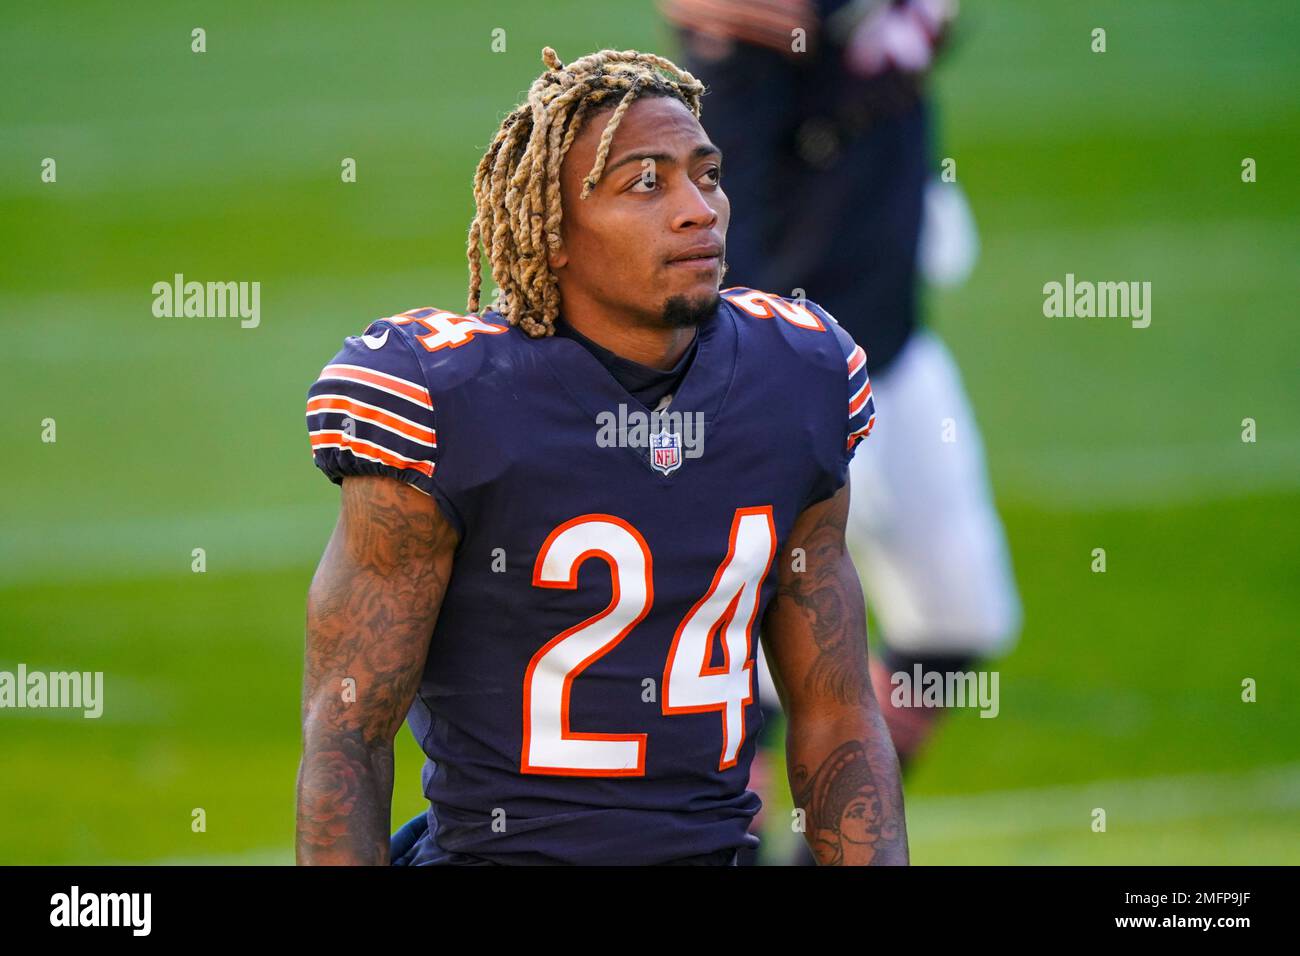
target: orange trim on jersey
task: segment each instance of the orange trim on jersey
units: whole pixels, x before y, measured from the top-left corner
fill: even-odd
[[[873,393],[869,380],[850,401],[849,406],[849,416],[851,417],[859,412]]]
[[[863,366],[866,362],[867,358],[865,351],[861,346],[857,346],[854,351],[848,358],[848,374],[850,378],[857,373]]]
[[[466,315],[432,307],[423,307],[409,310],[383,320],[398,325],[419,324],[427,330],[425,334],[415,335],[416,339],[427,351],[435,352],[445,348],[457,348],[471,343],[477,334],[502,334],[509,331],[509,326],[486,322],[478,315]],[[448,331],[432,323],[436,319],[446,319],[455,327],[463,324],[469,327],[458,330],[464,337],[463,341],[453,341]],[[446,336],[447,340],[429,344],[442,336]]]
[[[684,616],[675,632],[667,658],[663,675],[662,711],[665,715],[719,711],[722,724],[723,746],[718,769],[722,771],[736,765],[746,736],[745,707],[753,701],[752,662],[749,658],[753,653],[752,632],[764,584],[776,554],[777,540],[772,505],[738,508],[733,516],[727,554],[716,570],[709,588]],[[742,669],[750,673],[749,694],[741,701],[740,740],[736,749],[736,758],[730,761],[724,759],[728,749],[728,733],[725,701],[713,704],[670,706],[668,700],[671,692],[670,679],[679,643],[687,625],[715,593],[726,571],[735,558],[737,540],[742,518],[748,515],[761,515],[767,518],[770,546],[765,568],[753,585],[753,615],[748,619],[744,634],[746,643],[746,663]],[[746,589],[744,583],[718,620],[713,623],[705,640],[705,658],[700,664],[698,676],[728,674],[731,670],[729,648],[725,640],[721,640],[724,661],[721,667],[709,667],[714,639],[722,637],[723,629],[731,624]]]
[[[520,772],[545,775],[596,777],[645,776],[646,733],[621,734],[571,731],[570,726],[570,696],[573,680],[584,670],[619,644],[648,614],[653,602],[652,557],[647,543],[634,526],[617,516],[602,513],[579,516],[561,524],[548,535],[538,553],[531,582],[535,587],[577,589],[579,568],[588,558],[597,557],[605,561],[611,569],[612,599],[604,610],[556,635],[534,654],[527,667],[523,687],[523,732],[520,757]],[[620,526],[630,534],[642,551],[645,570],[645,602],[639,614],[607,643],[566,673],[562,687],[560,718],[561,739],[637,742],[637,762],[633,768],[573,768],[530,765],[529,760],[531,741],[531,699],[534,674],[539,661],[560,642],[610,615],[621,602],[618,566],[612,554],[600,548],[589,549],[576,556],[569,567],[567,580],[545,580],[540,576],[546,557],[555,540],[566,531],[581,524],[607,522]]]
[[[432,429],[410,422],[384,410],[366,406],[356,401],[340,396],[322,396],[309,399],[306,413],[311,414],[329,411],[344,413],[355,419],[386,428],[413,440],[436,446],[436,432]]]
[[[361,457],[366,457],[397,468],[410,468],[418,471],[428,477],[433,475],[434,465],[431,461],[411,459],[371,443],[336,430],[322,430],[309,434],[312,448],[337,448],[354,453]]]
[[[750,290],[733,294],[724,291],[720,294],[750,316],[762,319],[778,317],[799,328],[825,332],[826,328],[817,315],[804,306],[796,302],[787,302],[783,297],[757,290]]]
[[[875,415],[872,415],[865,427],[854,432],[849,435],[846,444],[846,450],[852,450],[856,443],[869,435],[876,419]]]
[[[415,403],[432,410],[433,406],[428,391],[424,387],[392,375],[355,366],[341,365],[328,365],[322,372],[317,381],[340,379],[379,387],[390,390]]]

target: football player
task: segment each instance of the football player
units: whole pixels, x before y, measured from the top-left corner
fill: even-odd
[[[735,864],[760,802],[746,784],[761,719],[754,661],[760,633],[789,722],[790,777],[806,839],[821,864],[905,864],[907,846],[897,760],[870,687],[863,594],[843,537],[849,509],[848,463],[875,418],[863,351],[823,308],[749,288],[720,289],[730,208],[721,186],[722,157],[699,123],[701,83],[663,57],[607,49],[564,65],[549,46],[527,99],[506,116],[477,168],[468,251],[471,284],[464,313],[421,307],[378,320],[347,341],[310,388],[306,414],[316,465],[341,488],[341,514],[309,590],[297,839],[299,863],[506,864]],[[431,809],[389,840],[394,738],[406,718],[427,757],[422,784]],[[480,311],[482,254],[498,292],[493,307]]]

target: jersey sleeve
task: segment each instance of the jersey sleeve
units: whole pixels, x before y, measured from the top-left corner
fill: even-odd
[[[438,448],[435,409],[420,363],[401,328],[381,320],[372,323],[364,335],[350,337],[309,388],[306,419],[315,465],[337,485],[347,476],[385,475],[408,484],[438,499],[445,511],[449,508],[435,478],[438,461]]]
[[[869,435],[875,423],[875,405],[868,373],[866,352],[838,322],[822,307],[810,302],[811,309],[826,321],[828,329],[835,335],[844,363],[840,373],[846,376],[846,407],[843,420],[844,424],[843,465],[847,466],[861,440]]]
[[[875,423],[875,405],[867,367],[867,357],[864,349],[853,342],[852,338],[837,325],[837,329],[841,335],[841,344],[846,350],[846,370],[848,381],[848,400],[845,449],[845,463],[851,459],[859,442],[869,435]]]
[[[866,352],[823,306],[806,299],[799,304],[819,322],[815,335],[799,331],[802,341],[816,344],[808,354],[815,355],[819,383],[816,405],[819,473],[805,507],[829,498],[848,482],[850,464],[858,445],[871,431],[875,423],[875,404],[868,376]]]

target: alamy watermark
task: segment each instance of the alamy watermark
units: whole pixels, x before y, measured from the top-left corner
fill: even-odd
[[[161,281],[152,284],[154,299],[152,310],[154,316],[160,318],[198,317],[203,318],[241,318],[241,328],[256,328],[260,323],[260,281],[216,281],[202,282],[185,280],[183,274],[176,273],[171,282]]]
[[[16,671],[0,670],[0,709],[81,709],[85,718],[98,719],[103,713],[103,672],[60,672],[28,671],[26,664],[18,663]]]
[[[641,409],[631,409],[621,402],[615,411],[603,411],[596,415],[597,432],[596,443],[601,448],[616,447],[649,449],[652,468],[666,475],[670,474],[682,465],[684,458],[698,458],[702,456],[704,443],[704,413],[663,410],[648,412]]]
[[[68,893],[56,893],[51,898],[50,925],[56,927],[130,927],[134,936],[148,936],[151,931],[151,910],[152,894],[147,892],[97,893],[81,892],[79,886],[73,885]]]
[[[1147,328],[1151,322],[1151,281],[1094,282],[1085,280],[1077,282],[1073,273],[1067,273],[1064,283],[1052,281],[1043,286],[1043,316],[1051,318],[1067,317],[1071,318],[1112,317],[1129,318],[1133,328]]]
[[[912,672],[896,671],[890,677],[891,686],[890,701],[895,708],[980,708],[980,718],[995,718],[1000,711],[999,692],[999,671],[924,671],[921,663],[915,663]]]

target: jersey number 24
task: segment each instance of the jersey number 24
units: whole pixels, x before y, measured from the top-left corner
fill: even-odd
[[[647,735],[572,731],[568,723],[571,684],[585,668],[610,651],[647,615],[653,603],[652,556],[643,536],[625,520],[606,514],[588,514],[569,520],[550,533],[537,556],[532,583],[539,587],[576,589],[579,566],[589,558],[603,559],[610,567],[614,597],[605,610],[551,638],[531,659],[524,680],[521,772],[570,776],[644,776]],[[722,731],[719,771],[734,766],[745,735],[744,709],[752,700],[751,634],[763,582],[771,566],[777,544],[771,505],[736,510],[730,530],[728,551],[704,596],[690,609],[676,630],[662,676],[662,710],[665,715],[720,711]],[[714,632],[721,637],[724,664],[710,667]]]

